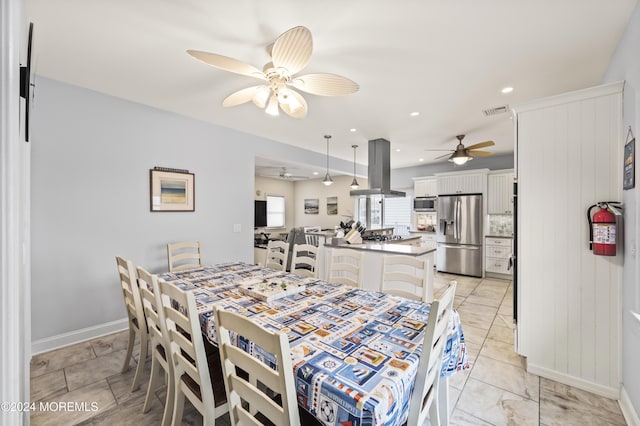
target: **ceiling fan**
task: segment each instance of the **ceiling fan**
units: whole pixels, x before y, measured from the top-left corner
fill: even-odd
[[[457,135],[458,144],[455,150],[431,149],[425,149],[428,151],[448,151],[453,153],[451,154],[445,154],[435,158],[438,159],[443,158],[448,156],[450,161],[458,165],[464,164],[468,161],[472,160],[474,156],[488,156],[494,154],[491,152],[478,150],[478,148],[483,148],[495,145],[494,141],[487,141],[471,145],[466,147],[461,143],[465,136],[466,135]]]
[[[325,96],[340,96],[354,93],[359,90],[358,84],[347,78],[335,74],[319,73],[293,76],[309,64],[313,48],[312,36],[310,30],[302,26],[297,26],[281,34],[267,50],[272,60],[264,65],[262,71],[255,67],[235,59],[218,54],[195,50],[187,50],[188,54],[195,58],[219,69],[251,77],[265,81],[263,85],[252,86],[233,93],[223,100],[223,106],[228,107],[239,105],[250,101],[270,115],[279,115],[279,108],[293,118],[304,118],[307,113],[307,102],[294,88],[311,94]]]
[[[288,171],[286,167],[282,166],[284,167],[280,167],[280,170],[278,174],[267,175],[265,176],[279,178],[288,180],[292,180],[309,179],[309,177],[307,176],[298,175],[294,175]]]

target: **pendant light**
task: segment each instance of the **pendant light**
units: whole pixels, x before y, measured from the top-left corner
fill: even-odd
[[[327,153],[326,164],[327,162],[326,173],[326,174],[322,182],[326,186],[330,186],[333,182],[333,181],[329,173],[329,140],[331,139],[331,135],[325,135],[324,138],[326,139]]]
[[[359,188],[359,183],[357,182],[356,175],[356,150],[358,146],[359,145],[352,145],[352,147],[354,151],[354,166],[353,164],[354,169],[353,176],[353,180],[350,186],[354,190]]]

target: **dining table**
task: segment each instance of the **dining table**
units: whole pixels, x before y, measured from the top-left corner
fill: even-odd
[[[429,304],[379,292],[360,289],[241,262],[229,262],[186,271],[160,274],[160,278],[194,294],[202,331],[207,340],[217,347],[217,336],[212,307],[233,311],[248,317],[267,329],[286,333],[289,340],[298,404],[325,425],[347,426],[403,425],[406,421],[430,308]],[[469,368],[462,326],[458,314],[452,311],[441,368],[441,415],[446,419],[448,412],[447,391],[448,377],[457,372]],[[238,346],[268,364],[274,363],[273,356],[250,342],[238,338]]]

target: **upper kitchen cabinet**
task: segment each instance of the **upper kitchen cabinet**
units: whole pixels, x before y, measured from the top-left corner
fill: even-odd
[[[437,191],[438,195],[453,194],[466,194],[479,193],[484,194],[486,191],[486,186],[488,169],[480,169],[466,172],[440,173],[436,175],[437,185]]]
[[[437,185],[435,176],[428,178],[414,178],[414,197],[432,197],[437,196]]]
[[[507,171],[509,172],[501,173],[489,174],[487,179],[488,183],[487,206],[488,210],[488,214],[513,214],[513,185],[514,175],[513,171]]]

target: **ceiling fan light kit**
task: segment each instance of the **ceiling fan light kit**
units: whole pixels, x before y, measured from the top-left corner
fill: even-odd
[[[457,150],[449,157],[449,161],[454,163],[456,165],[462,165],[469,161],[473,159],[473,157],[469,156],[466,152],[466,150]]]
[[[299,26],[290,29],[278,37],[268,50],[272,60],[265,64],[262,71],[255,67],[232,58],[217,54],[194,50],[187,50],[188,54],[197,59],[219,69],[263,80],[268,84],[250,87],[233,93],[223,100],[223,107],[229,107],[239,105],[251,101],[259,108],[264,109],[267,114],[274,116],[278,116],[280,108],[289,116],[300,119],[306,117],[308,109],[307,103],[301,94],[291,88],[292,87],[310,94],[325,96],[340,96],[356,93],[359,89],[358,84],[347,78],[338,75],[326,73],[316,73],[293,77],[298,72],[307,66],[310,60],[313,49],[313,43],[311,33],[307,27]]]
[[[278,116],[279,114],[278,100],[275,94],[272,94],[270,98],[269,97],[269,102],[265,109],[265,113],[272,116]]]

